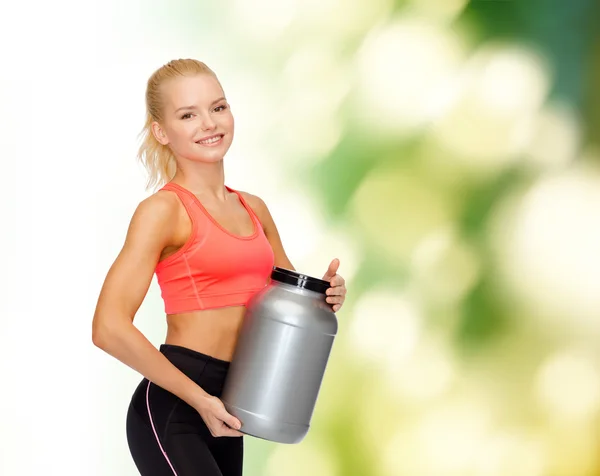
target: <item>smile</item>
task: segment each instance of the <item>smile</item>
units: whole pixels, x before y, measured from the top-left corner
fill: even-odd
[[[212,136],[202,140],[195,142],[198,144],[205,146],[212,146],[220,144],[222,142],[223,134],[217,134],[219,135]]]

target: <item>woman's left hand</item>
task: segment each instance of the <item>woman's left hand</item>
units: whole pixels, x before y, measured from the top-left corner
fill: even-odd
[[[327,296],[326,300],[328,303],[333,305],[333,311],[336,312],[341,308],[345,300],[346,292],[347,291],[344,278],[337,273],[340,263],[339,259],[336,258],[331,262],[327,271],[322,279],[330,282],[330,287],[326,292]]]

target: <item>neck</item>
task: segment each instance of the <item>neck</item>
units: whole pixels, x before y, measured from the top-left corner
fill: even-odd
[[[196,195],[219,200],[225,200],[228,193],[224,185],[224,171],[223,160],[211,163],[185,161],[178,161],[177,171],[172,181],[186,188]]]

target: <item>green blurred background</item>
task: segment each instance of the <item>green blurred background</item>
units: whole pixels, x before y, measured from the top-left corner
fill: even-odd
[[[269,0],[208,2],[178,1],[144,14],[147,25],[168,23],[174,36],[185,39],[220,77],[237,119],[237,137],[226,169],[229,176],[265,199],[282,231],[283,241],[297,270],[322,275],[330,259],[339,256],[350,293],[340,316],[340,327],[308,437],[299,445],[287,446],[246,438],[246,476],[600,476],[600,348],[600,96],[597,92],[600,81],[600,3],[589,0],[554,1],[378,0]]]

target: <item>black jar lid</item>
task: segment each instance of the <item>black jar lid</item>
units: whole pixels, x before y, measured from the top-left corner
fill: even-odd
[[[271,279],[287,284],[292,285],[319,293],[326,294],[326,290],[330,287],[330,283],[327,281],[302,274],[294,271],[279,267],[274,266],[271,275]]]

